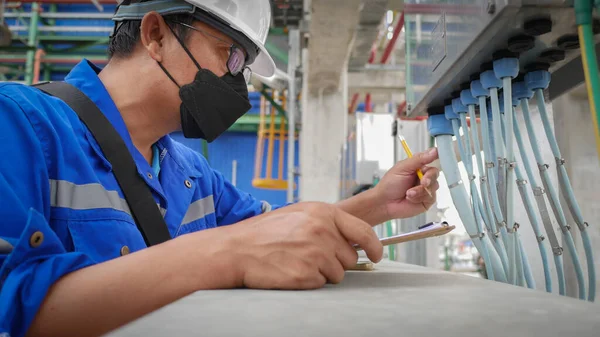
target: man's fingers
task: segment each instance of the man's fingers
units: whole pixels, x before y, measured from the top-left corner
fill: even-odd
[[[439,177],[439,171],[437,168],[429,167],[425,167],[420,170],[424,173],[423,178],[421,181],[421,185],[426,186],[426,187],[432,185],[432,183],[436,182]]]
[[[371,261],[375,262],[379,262],[383,255],[383,247],[377,236],[370,225],[363,221],[341,210],[336,208],[334,221],[341,234],[346,238],[346,240],[359,245],[364,250]]]
[[[427,189],[431,192],[431,197],[424,186],[420,185],[412,188],[407,191],[406,196],[407,200],[413,203],[431,202],[435,200],[435,193],[439,186],[437,182],[432,183]]]
[[[330,256],[332,257],[326,259],[319,269],[321,273],[330,283],[335,284],[339,283],[343,280],[344,276],[345,270],[341,263],[335,256]]]
[[[401,173],[407,173],[411,174],[415,172],[419,169],[429,164],[438,158],[437,148],[432,148],[424,152],[419,153],[415,155],[411,158],[406,159],[400,162],[400,167]]]

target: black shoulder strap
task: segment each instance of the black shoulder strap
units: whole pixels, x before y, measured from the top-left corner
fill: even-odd
[[[98,107],[83,93],[73,86],[65,82],[52,82],[35,85],[35,87],[50,95],[61,99],[75,111],[94,136],[106,158],[111,163],[115,177],[122,190],[138,228],[142,234],[147,245],[152,246],[171,239],[166,223],[145,181],[139,176],[136,164],[122,138]]]

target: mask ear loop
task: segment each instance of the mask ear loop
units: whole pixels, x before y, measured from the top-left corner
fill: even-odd
[[[202,68],[199,64],[185,45],[182,39],[177,35],[172,27],[167,23],[167,25],[170,30],[177,40],[186,53],[194,63],[200,71]]]
[[[163,71],[175,85],[179,88],[181,88],[181,87],[161,63],[162,62],[157,62],[159,66]]]

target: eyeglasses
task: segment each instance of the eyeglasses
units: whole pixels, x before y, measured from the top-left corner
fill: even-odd
[[[227,66],[228,70],[233,76],[237,76],[241,71],[247,83],[249,83],[251,78],[252,72],[250,68],[246,66],[245,61],[245,56],[244,52],[241,48],[234,44],[230,44],[229,56],[227,62]],[[229,44],[229,42],[225,40],[196,27],[179,21],[172,21],[175,23],[185,27],[196,31],[211,37],[220,41],[226,44]]]

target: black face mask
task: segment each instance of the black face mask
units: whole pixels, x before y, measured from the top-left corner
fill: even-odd
[[[181,46],[199,69],[193,82],[184,86],[180,86],[163,66],[160,62],[158,64],[166,74],[180,89],[179,94],[182,101],[180,108],[181,121],[184,138],[202,138],[209,142],[213,141],[230,127],[251,108],[248,97],[247,83],[242,73],[234,76],[228,72],[223,77],[218,77],[210,71],[201,67],[175,32],[171,29]]]

